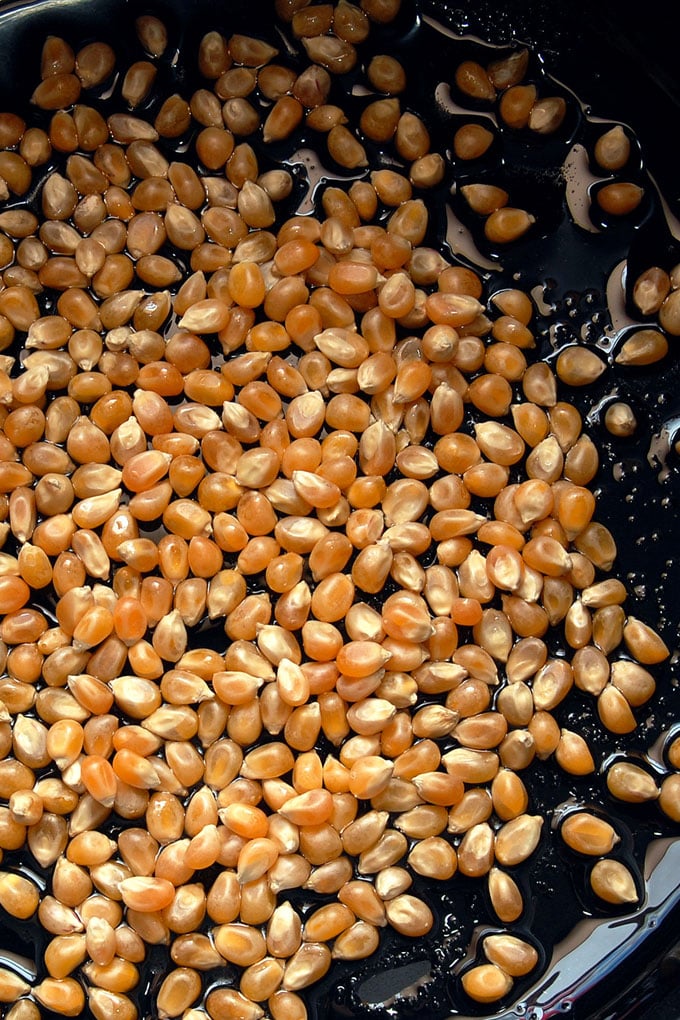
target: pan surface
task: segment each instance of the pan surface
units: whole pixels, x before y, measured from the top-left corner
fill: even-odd
[[[440,151],[447,151],[455,118],[487,114],[441,88],[462,59],[486,61],[527,44],[536,81],[566,98],[570,111],[565,128],[543,146],[509,138],[499,165],[481,172],[500,174],[537,218],[538,228],[507,251],[486,246],[478,223],[466,213],[459,187],[476,179],[464,168],[447,169],[446,185],[429,198],[434,228],[428,242],[451,258],[477,270],[493,291],[517,285],[536,297],[538,357],[553,366],[562,347],[583,344],[598,352],[607,369],[593,385],[564,396],[578,406],[601,457],[596,481],[599,518],[614,534],[619,552],[613,573],[627,585],[635,615],[659,630],[673,655],[657,669],[658,693],[639,713],[635,732],[615,737],[599,726],[592,704],[573,696],[561,708],[560,724],[587,736],[599,766],[593,776],[577,779],[539,762],[523,774],[534,808],[546,818],[540,850],[520,877],[532,905],[517,929],[540,952],[539,977],[523,977],[503,1009],[478,1007],[460,993],[458,974],[470,962],[485,934],[498,929],[479,883],[416,883],[436,915],[432,933],[414,942],[388,931],[375,958],[341,966],[308,992],[309,1015],[321,1020],[369,1016],[376,1020],[484,1016],[539,1020],[561,1016],[582,1020],[642,1016],[646,1003],[679,979],[676,938],[679,898],[680,841],[676,827],[652,805],[623,805],[608,794],[604,779],[607,767],[624,758],[640,762],[660,780],[668,771],[666,748],[678,731],[678,529],[680,525],[680,459],[674,445],[680,434],[680,357],[674,346],[661,362],[633,369],[614,362],[627,335],[652,321],[636,314],[631,302],[633,281],[651,264],[680,264],[680,185],[667,149],[680,113],[674,56],[663,31],[639,31],[614,4],[502,4],[406,0],[395,24],[382,27],[371,47],[400,56],[409,76],[408,105],[422,114]],[[126,64],[139,57],[131,21],[141,13],[154,13],[166,23],[175,60],[167,60],[163,71],[174,90],[192,92],[198,78],[189,59],[206,29],[250,33],[278,41],[270,3],[230,0],[218,12],[209,0],[178,0],[141,6],[119,0],[63,0],[0,5],[0,92],[2,108],[23,113],[37,77],[42,41],[47,34],[62,35],[76,48],[94,38],[106,38]],[[580,804],[615,818],[622,836],[621,855],[638,877],[644,891],[636,910],[604,910],[588,890],[586,863],[565,852],[554,830],[563,816]],[[645,206],[637,219],[611,225],[590,217],[588,202],[593,183],[582,158],[603,130],[619,122],[628,126],[639,154],[635,178],[645,185]],[[313,210],[313,180],[352,181],[352,173],[319,164],[308,187],[303,136],[295,146],[274,145],[268,153],[271,163],[295,168],[298,209]],[[152,1017],[151,999],[169,959],[164,946],[150,952],[139,1001],[140,1017]],[[616,400],[628,402],[639,424],[632,436],[613,436],[603,424],[606,410]],[[0,934],[0,949],[28,956],[41,945],[30,926],[18,925]],[[555,636],[554,653],[565,653]]]

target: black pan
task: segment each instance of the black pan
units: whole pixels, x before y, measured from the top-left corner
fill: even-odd
[[[449,78],[455,61],[487,52],[486,43],[500,47],[500,54],[524,42],[533,48],[534,73],[570,99],[572,114],[563,134],[544,151],[511,146],[504,167],[521,194],[542,213],[547,227],[506,255],[486,251],[483,272],[496,289],[517,277],[544,297],[542,357],[554,361],[560,335],[580,335],[610,356],[618,341],[611,340],[631,313],[630,279],[656,259],[680,263],[680,236],[672,216],[680,211],[680,181],[673,160],[680,108],[674,33],[653,11],[645,18],[613,2],[561,4],[544,0],[490,2],[406,0],[396,23],[379,31],[378,44],[403,58],[413,79],[413,98],[437,138],[450,127],[450,116],[432,101],[431,85]],[[639,910],[611,918],[587,897],[584,869],[562,855],[554,838],[544,840],[530,875],[532,905],[522,929],[541,953],[540,977],[521,981],[510,1003],[494,1015],[515,1020],[648,1018],[647,1005],[680,984],[680,957],[677,945],[680,851],[677,829],[653,809],[629,809],[608,799],[601,777],[575,784],[547,770],[530,769],[526,779],[537,805],[549,813],[573,797],[615,813],[627,833],[624,850],[646,881],[646,896]],[[680,427],[680,358],[674,348],[661,364],[630,373],[608,361],[607,373],[592,390],[568,396],[578,403],[602,456],[597,482],[600,517],[615,533],[620,556],[615,571],[635,594],[635,614],[658,628],[671,648],[677,649],[680,603],[677,592],[680,460],[673,447]],[[480,889],[453,881],[449,887],[423,890],[438,916],[433,934],[415,943],[387,934],[375,959],[335,970],[307,994],[310,1016],[320,1020],[439,1018],[489,1014],[461,997],[451,976],[463,964],[470,942],[494,926]],[[141,4],[115,0],[39,0],[0,4],[0,92],[2,108],[21,110],[36,80],[42,39],[48,34],[64,35],[73,45],[104,37],[124,57],[136,52],[130,22],[141,12],[155,13],[165,21],[180,59],[164,72],[179,90],[190,89],[195,70],[183,59],[209,27],[271,36],[274,24],[269,0],[227,0],[218,10],[211,0],[171,0]],[[628,124],[640,144],[637,172],[651,198],[633,229],[616,227],[596,243],[588,230],[572,230],[560,206],[564,157],[574,143],[590,145],[603,124]],[[578,703],[570,706],[564,722],[587,729],[602,760],[618,752],[648,753],[663,773],[663,743],[679,718],[676,689],[678,679],[677,654],[659,670],[659,692],[631,738],[602,737]],[[604,430],[603,412],[615,396],[631,403],[640,426],[633,437],[617,440]],[[40,968],[40,937],[28,926],[0,933],[0,948],[35,957]],[[165,949],[152,950],[139,997],[140,1015],[151,1020],[150,994],[168,961]],[[611,328],[607,285],[622,258],[629,258],[629,278]],[[446,245],[441,215],[449,196],[438,196],[438,243]],[[652,1011],[657,1020],[676,1018],[677,1008],[663,1004]],[[667,201],[666,210],[655,193],[655,181]],[[467,247],[461,261],[476,264]]]

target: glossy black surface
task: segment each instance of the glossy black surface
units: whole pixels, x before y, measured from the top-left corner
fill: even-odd
[[[508,47],[516,39],[534,44],[546,71],[573,91],[593,114],[606,120],[629,123],[639,140],[644,167],[659,183],[673,213],[679,212],[680,178],[670,156],[672,134],[680,124],[680,103],[674,53],[663,24],[644,24],[614,4],[508,2],[501,4],[423,0],[422,8],[457,30]],[[635,606],[637,615],[660,627],[669,645],[677,644],[680,605],[677,592],[680,477],[677,454],[670,452],[661,464],[651,454],[650,441],[680,415],[680,360],[675,352],[663,366],[635,373],[610,367],[598,390],[575,396],[589,420],[590,431],[604,457],[598,482],[604,519],[615,532],[621,553],[617,573],[632,587],[644,591]],[[218,11],[210,0],[175,0],[141,5],[120,0],[60,0],[52,3],[0,4],[0,89],[5,105],[30,92],[36,80],[41,42],[45,34],[62,34],[75,45],[93,38],[106,38],[123,56],[134,51],[129,19],[144,11],[156,13],[168,23],[172,48],[191,54],[206,28],[271,33],[270,3],[229,0]],[[443,942],[438,932],[414,946],[393,936],[386,938],[380,957],[327,979],[309,998],[319,1020],[362,1016],[443,1017],[454,1007],[463,1015],[470,1006],[450,996],[450,970],[465,949],[473,923],[490,925],[481,885],[456,883],[455,889],[427,891],[447,938]],[[648,1002],[679,982],[675,949],[677,912],[653,936],[642,934],[633,957],[613,960],[600,987],[576,994],[563,1014],[576,1020],[646,1017]],[[573,257],[574,248],[561,249],[548,232],[530,272],[526,268],[527,245],[508,259],[508,274],[515,257],[523,268],[525,286],[553,282],[548,294],[555,308],[542,325],[575,329],[604,323],[605,286],[611,260],[625,238],[603,245],[608,264],[602,265],[601,250],[590,255],[592,263]],[[548,948],[568,931],[581,912],[582,886],[557,848],[546,839],[531,879],[534,901],[523,923],[526,933]],[[638,734],[614,742],[593,724],[592,707],[575,700],[564,710],[563,723],[588,730],[602,756],[613,747],[642,751],[677,715],[677,667],[662,670],[664,681],[649,723],[648,740]],[[390,1012],[379,1008],[374,987],[367,1002],[358,997],[365,978],[415,958],[433,960],[436,982]],[[575,784],[537,767],[526,777],[536,804],[554,806],[573,793],[582,801],[602,802],[601,777]],[[628,811],[615,807],[631,837],[627,852],[641,869],[647,842],[672,830],[652,811]],[[601,410],[613,389],[635,407],[642,429],[632,440],[612,440],[601,423]],[[412,45],[409,58],[414,73],[423,54],[418,41],[408,43],[413,8],[407,2],[402,22],[382,37],[398,51]],[[665,243],[661,227],[649,227],[634,236],[635,256],[641,267]],[[185,80],[181,60],[176,80],[190,86],[194,70],[188,63]],[[394,989],[392,976],[384,978],[385,995]],[[532,191],[534,167],[527,176],[527,195]],[[546,340],[541,352],[550,359],[554,354]],[[586,910],[598,914],[588,900]]]

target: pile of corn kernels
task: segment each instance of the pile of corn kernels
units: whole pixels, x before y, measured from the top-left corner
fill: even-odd
[[[144,58],[122,67],[108,43],[45,40],[31,123],[13,113],[0,113],[0,661],[0,904],[10,919],[36,921],[46,938],[34,982],[7,965],[0,968],[0,997],[7,1020],[56,1015],[137,1020],[141,969],[151,946],[167,946],[172,964],[146,1009],[158,1018],[304,1020],[304,993],[338,961],[361,961],[376,952],[386,925],[415,940],[432,930],[436,914],[411,885],[468,878],[485,883],[498,932],[486,937],[458,980],[474,1003],[502,1003],[540,961],[535,947],[511,929],[526,909],[514,872],[540,845],[545,817],[534,810],[521,773],[538,758],[578,777],[596,770],[585,736],[561,727],[554,712],[574,688],[594,699],[602,726],[615,735],[631,733],[656,687],[655,667],[670,655],[661,637],[628,607],[626,586],[611,574],[617,550],[591,489],[599,453],[560,387],[589,385],[605,366],[586,346],[570,346],[550,365],[532,359],[534,304],[519,288],[488,293],[482,277],[428,245],[428,192],[446,176],[446,156],[431,149],[425,120],[399,104],[406,73],[393,54],[372,57],[365,78],[378,95],[355,125],[328,99],[333,78],[359,67],[369,29],[398,15],[398,0],[327,4],[277,0],[277,13],[307,55],[303,71],[258,37],[207,32],[196,55],[203,86],[188,96],[153,91],[168,42],[166,27],[152,15],[135,21]],[[454,74],[462,94],[495,103],[507,128],[547,134],[560,128],[565,104],[525,83],[526,50],[484,67],[467,60]],[[593,862],[588,881],[603,906],[640,903],[637,880],[615,854],[617,827],[589,810],[567,812],[556,838]],[[284,214],[297,185],[293,170],[261,168],[257,145],[280,142],[306,127],[326,138],[328,156],[353,178],[323,187],[315,215]],[[678,336],[678,270],[654,268],[639,283],[640,311],[659,315],[660,327],[633,335],[619,356],[621,365],[647,364],[668,354],[667,335]],[[669,772],[661,784],[639,765],[618,761],[606,773],[609,792],[626,803],[653,801],[674,822],[680,821],[680,738],[668,750]],[[499,187],[470,184],[463,195],[493,244],[510,244],[537,226]],[[474,162],[491,144],[491,133],[472,124],[451,140],[457,159]],[[643,196],[625,184],[597,194],[604,213],[626,216]],[[623,131],[615,127],[601,141],[599,167],[618,170]],[[396,169],[371,169],[364,141],[394,152]],[[568,654],[550,655],[547,637],[560,627]],[[307,889],[314,907],[302,913],[288,894]],[[623,404],[611,432],[634,428]]]

